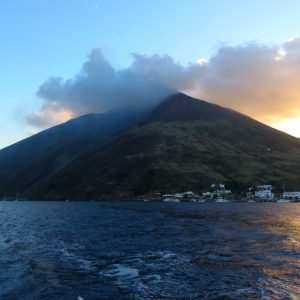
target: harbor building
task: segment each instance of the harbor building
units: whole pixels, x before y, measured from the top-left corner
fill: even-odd
[[[300,200],[300,192],[284,192],[283,195],[283,199],[288,200]]]
[[[202,193],[202,196],[206,198],[213,199],[220,199],[228,196],[232,194],[231,190],[226,189],[225,184],[220,183],[218,184],[212,184],[209,192]]]
[[[257,199],[264,200],[273,200],[274,198],[274,193],[272,191],[273,188],[272,185],[258,185],[260,186],[256,186],[254,193],[254,197]]]

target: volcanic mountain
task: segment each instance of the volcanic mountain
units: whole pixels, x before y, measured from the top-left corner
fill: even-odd
[[[133,126],[119,133],[110,140],[91,151],[78,156],[59,170],[51,174],[43,184],[32,190],[30,196],[39,199],[128,199],[148,197],[153,197],[161,193],[178,192],[190,190],[200,192],[206,189],[214,182],[225,182],[232,190],[241,191],[250,185],[270,183],[280,188],[283,181],[291,187],[296,187],[300,180],[300,141],[296,138],[267,126],[244,115],[229,109],[190,97],[180,93],[171,96],[164,101],[142,120]]]
[[[46,182],[48,178],[70,163],[81,154],[96,149],[111,137],[136,123],[143,114],[138,115],[134,113],[126,111],[113,111],[108,113],[96,114],[91,114],[76,118],[65,123],[51,128],[8,147],[0,150],[0,197],[10,198],[15,197],[18,192],[22,198],[23,197]]]

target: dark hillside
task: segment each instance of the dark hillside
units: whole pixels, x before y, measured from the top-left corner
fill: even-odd
[[[78,199],[131,198],[151,197],[158,192],[175,192],[191,190],[200,192],[214,182],[221,181],[238,190],[245,188],[249,185],[269,182],[275,185],[281,185],[283,180],[291,186],[296,186],[300,181],[300,143],[298,139],[276,130],[232,110],[189,97],[183,94],[177,94],[169,98],[158,107],[141,123],[129,129],[104,146],[99,148],[85,156],[80,157],[52,176],[47,183],[33,194],[36,197],[42,197],[46,199],[59,199],[67,197]]]
[[[15,196],[18,191],[22,196],[43,182],[52,174],[55,173],[81,154],[90,151],[99,146],[118,132],[127,128],[138,121],[138,117],[132,114],[115,111],[101,114],[90,114],[69,121],[65,123],[51,128],[8,147],[0,150],[0,196]]]

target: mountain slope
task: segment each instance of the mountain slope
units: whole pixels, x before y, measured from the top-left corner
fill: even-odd
[[[48,199],[59,199],[67,197],[74,199],[135,198],[144,197],[151,197],[158,192],[176,192],[189,190],[200,191],[207,188],[209,184],[218,181],[227,182],[233,189],[240,190],[251,184],[269,182],[280,186],[284,180],[294,187],[300,180],[300,143],[298,139],[276,130],[232,110],[189,97],[183,94],[177,94],[170,97],[159,106],[141,123],[129,129],[96,151],[83,155],[52,176],[43,187],[35,191],[32,196]]]
[[[49,176],[62,168],[82,153],[90,151],[103,143],[115,134],[135,123],[138,119],[137,115],[116,111],[100,114],[90,114],[69,121],[63,124],[54,127],[21,141],[0,151],[0,196],[14,197],[18,191],[22,195],[46,181]]]

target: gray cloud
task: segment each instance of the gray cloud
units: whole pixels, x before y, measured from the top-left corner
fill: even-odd
[[[73,79],[64,81],[62,78],[51,78],[39,87],[37,94],[44,102],[39,112],[30,114],[27,119],[30,124],[36,127],[47,127],[61,122],[69,118],[93,112],[101,112],[121,107],[126,108],[134,107],[136,109],[155,104],[159,100],[164,98],[175,90],[172,88],[163,84],[149,73],[144,73],[137,71],[137,66],[122,70],[115,70],[107,60],[103,56],[101,50],[95,48],[88,57],[88,61],[84,64],[80,73]],[[133,64],[138,64],[138,55]]]
[[[223,46],[207,61],[202,59],[197,63],[183,65],[169,56],[133,54],[133,62],[127,69],[117,70],[103,57],[101,50],[97,49],[93,50],[84,64],[80,73],[72,79],[51,78],[41,85],[37,94],[44,101],[41,110],[28,116],[29,123],[37,127],[47,127],[72,117],[92,112],[98,112],[110,110],[119,107],[143,107],[147,105],[154,105],[157,101],[178,90],[209,101],[238,110],[262,121],[269,123],[286,117],[291,117],[300,113],[300,38],[296,37],[281,45],[273,46],[250,43],[233,47]]]

